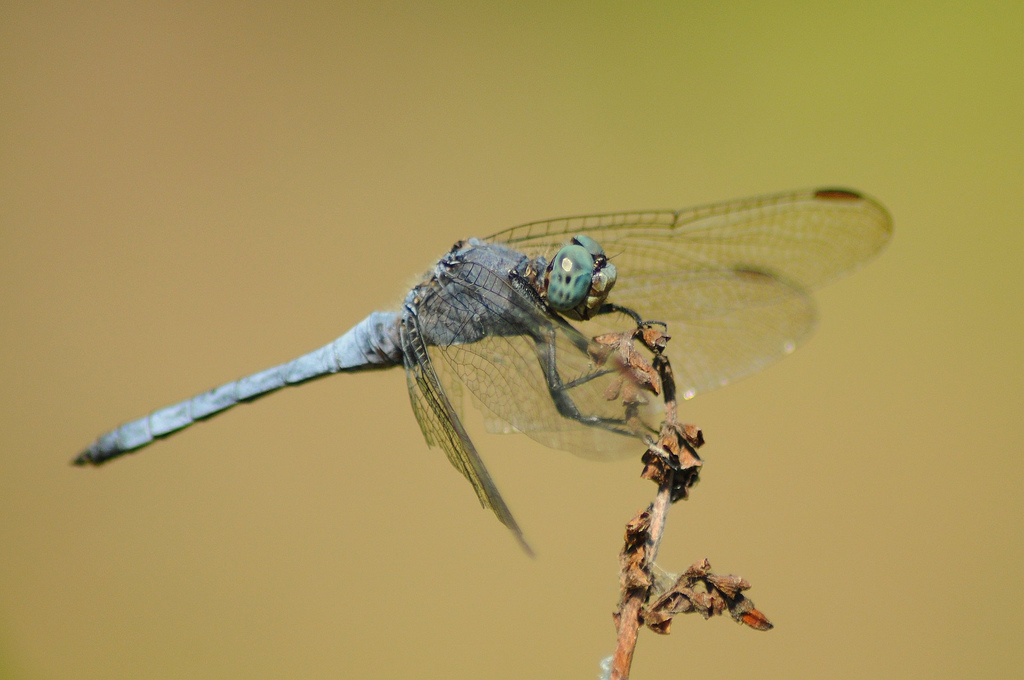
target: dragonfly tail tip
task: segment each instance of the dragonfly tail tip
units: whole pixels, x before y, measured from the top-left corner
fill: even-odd
[[[96,465],[99,463],[93,459],[89,450],[86,450],[70,461],[70,465],[77,466]]]

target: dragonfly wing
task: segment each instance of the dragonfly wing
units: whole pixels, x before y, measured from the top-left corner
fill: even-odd
[[[566,387],[565,394],[582,417],[602,421],[603,426],[562,414],[548,389],[548,376],[538,355],[538,346],[526,337],[513,337],[489,337],[474,344],[431,349],[441,379],[445,384],[462,383],[471,394],[475,405],[481,410],[488,430],[499,433],[520,432],[549,447],[563,450],[588,459],[607,460],[640,455],[645,448],[639,436],[655,431],[650,424],[657,409],[653,396],[639,415],[640,421],[631,425],[624,405],[619,398],[621,381],[628,380],[617,364],[613,367],[598,366],[580,355],[576,346],[556,339],[553,350],[559,379]]]
[[[677,375],[679,394],[689,397],[755,372],[792,351],[814,326],[815,312],[808,290],[850,271],[879,251],[891,236],[891,220],[883,207],[871,199],[843,189],[802,191],[727,202],[679,211],[642,211],[574,217],[527,224],[494,234],[493,241],[506,243],[530,255],[548,257],[574,234],[586,234],[599,242],[618,270],[618,280],[608,301],[633,309],[646,319],[668,322],[673,339],[667,351]]]
[[[491,509],[500,521],[511,530],[516,539],[528,554],[533,554],[519,526],[497,488],[464,427],[458,414],[446,395],[444,389],[435,372],[415,317],[405,319],[403,326],[403,337],[406,353],[406,375],[413,411],[429,446],[439,446],[444,450],[450,462],[471,484],[483,507]]]
[[[892,235],[891,217],[878,202],[852,191],[840,189],[814,189],[725,202],[677,211],[638,211],[569,217],[524,224],[495,234],[486,240],[509,244],[527,254],[550,256],[573,235],[585,234],[598,241],[617,268],[620,280],[642,273],[688,269],[749,270],[771,274],[808,290],[849,272],[878,252]]]
[[[668,346],[678,394],[685,399],[722,386],[759,370],[792,352],[810,333],[817,318],[813,301],[806,291],[773,276],[754,271],[685,270],[674,274],[651,274],[624,281],[623,298],[647,301],[640,309],[667,324],[672,339]]]

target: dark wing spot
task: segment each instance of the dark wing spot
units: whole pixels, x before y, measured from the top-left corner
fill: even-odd
[[[740,265],[733,268],[733,270],[736,276],[740,278],[755,279],[766,279],[775,278],[771,273],[764,270],[755,268],[751,266]]]
[[[815,191],[813,198],[825,200],[862,200],[862,195],[851,190],[839,188],[823,188]]]

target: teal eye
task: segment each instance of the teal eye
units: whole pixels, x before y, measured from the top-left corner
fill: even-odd
[[[595,261],[605,256],[605,253],[601,245],[591,237],[583,235],[577,235],[572,240],[572,242],[585,248]]]
[[[547,293],[548,303],[557,311],[568,311],[580,305],[586,298],[590,289],[594,270],[594,258],[584,245],[567,245],[557,252],[550,266]]]

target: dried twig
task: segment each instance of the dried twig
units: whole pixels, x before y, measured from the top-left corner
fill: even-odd
[[[612,659],[610,679],[627,680],[640,626],[646,624],[658,633],[667,634],[674,614],[697,612],[707,617],[729,611],[735,619],[760,630],[771,629],[771,623],[740,593],[750,585],[738,576],[714,576],[706,559],[691,567],[649,605],[645,605],[655,589],[654,562],[661,540],[669,506],[676,501],[688,497],[690,488],[698,481],[702,461],[695,450],[703,444],[703,436],[698,427],[678,423],[674,381],[670,364],[663,352],[669,338],[652,324],[641,324],[635,331],[598,337],[599,344],[617,349],[624,364],[633,373],[637,386],[655,394],[663,394],[666,412],[659,439],[649,441],[643,460],[645,466],[642,476],[659,484],[655,500],[647,509],[637,514],[626,526],[625,544],[620,555],[620,604],[614,617],[618,633],[616,651]],[[649,363],[634,345],[639,340],[654,356]],[[638,394],[634,401],[641,402]]]

